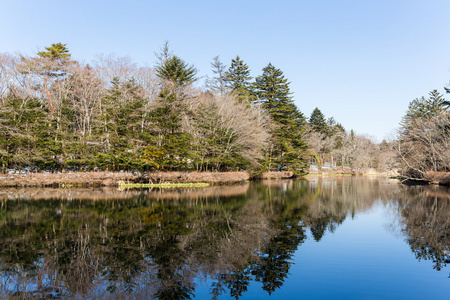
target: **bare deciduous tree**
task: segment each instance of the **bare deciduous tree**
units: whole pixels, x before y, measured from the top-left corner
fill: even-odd
[[[199,150],[202,156],[201,160],[209,160],[213,165],[215,161],[225,161],[228,159],[238,159],[241,157],[256,166],[262,158],[263,150],[266,149],[269,138],[267,123],[268,118],[265,112],[258,106],[251,106],[238,102],[235,97],[229,94],[223,97],[204,94],[197,99],[194,107],[195,115],[194,119],[196,123],[191,125],[190,129],[196,140],[199,141]]]
[[[310,125],[305,131],[303,136],[305,140],[309,147],[309,152],[316,162],[319,171],[321,170],[327,157],[332,155],[331,151],[332,152],[335,145],[335,136],[329,136],[322,132],[317,131]]]
[[[404,167],[404,175],[411,177],[420,177],[427,171],[450,171],[450,112],[443,112],[428,120],[418,119],[414,121],[406,134],[400,134],[396,149]]]

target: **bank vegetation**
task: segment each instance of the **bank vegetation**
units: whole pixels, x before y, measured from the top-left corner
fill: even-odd
[[[388,172],[410,178],[448,184],[448,176],[441,173],[450,171],[448,102],[436,91],[430,92],[430,98],[417,99],[412,102],[402,122],[399,137],[377,143],[371,138],[346,129],[332,117],[327,118],[317,107],[307,119],[294,102],[288,81],[281,70],[269,63],[255,79],[250,74],[250,67],[237,55],[227,67],[217,56],[211,61],[212,75],[201,83],[198,70],[170,51],[167,43],[161,48],[154,66],[139,66],[128,57],[99,56],[89,64],[73,60],[66,44],[56,43],[33,55],[0,53],[0,165],[3,173],[27,174],[39,172],[62,173],[81,171],[137,172],[141,173],[168,172],[215,172],[246,171],[252,176],[266,177],[279,171],[290,172],[293,176],[309,173],[354,173]]]

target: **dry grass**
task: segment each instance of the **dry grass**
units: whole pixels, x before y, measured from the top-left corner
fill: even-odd
[[[292,178],[294,174],[293,173],[292,171],[280,171],[274,172],[276,171],[268,171],[270,172],[265,172],[260,175],[260,178],[263,179],[281,179]]]
[[[148,174],[148,178],[146,178],[147,182],[140,182],[143,183],[217,183],[215,184],[224,183],[232,183],[241,182],[249,180],[250,176],[248,172],[153,172]]]

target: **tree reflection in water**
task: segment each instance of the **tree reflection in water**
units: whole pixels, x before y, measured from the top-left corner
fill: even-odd
[[[31,298],[53,298],[101,296],[111,295],[161,299],[191,299],[195,294],[196,282],[208,279],[211,298],[215,299],[226,293],[237,300],[245,294],[252,281],[260,282],[263,290],[270,294],[282,287],[289,274],[295,252],[305,240],[309,229],[314,240],[319,242],[327,232],[332,232],[349,217],[353,217],[356,213],[369,210],[380,199],[386,203],[392,203],[398,214],[398,223],[417,259],[433,260],[435,269],[440,270],[450,261],[450,249],[449,190],[430,187],[406,187],[383,181],[353,178],[345,179],[298,181],[291,180],[262,182],[235,186],[170,191],[62,190],[0,190],[0,233],[2,240],[0,247],[0,289],[4,297]]]
[[[433,268],[439,271],[447,265],[450,261],[450,189],[444,188],[425,186],[419,186],[408,189],[398,200],[399,223],[402,231],[415,256],[419,260],[429,260],[433,262]]]

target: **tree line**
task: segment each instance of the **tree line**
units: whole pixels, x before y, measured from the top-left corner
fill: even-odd
[[[307,119],[294,103],[289,82],[281,70],[269,63],[255,79],[251,76],[249,66],[237,55],[227,67],[217,55],[211,62],[213,76],[207,78],[201,87],[197,69],[170,51],[168,43],[163,45],[154,66],[139,66],[126,57],[100,56],[90,65],[73,60],[66,44],[56,43],[32,56],[0,54],[0,161],[3,173],[10,169],[45,170],[127,170],[140,171],[163,170],[212,171],[247,170],[253,173],[275,170],[290,170],[300,174],[310,165],[314,165],[320,170],[325,166],[347,168],[351,170],[374,168],[386,170],[401,167],[405,174],[419,173],[428,170],[448,170],[448,135],[441,123],[449,104],[437,91],[429,97],[439,98],[439,104],[424,98],[414,100],[401,124],[401,133],[397,140],[376,143],[369,137],[347,130],[332,117],[327,119],[317,107]],[[438,136],[426,139],[415,136],[421,132],[435,132]],[[431,129],[430,121],[437,124],[435,129]]]
[[[29,168],[39,170],[60,170],[65,169],[88,170],[102,169],[113,170],[215,170],[219,171],[245,169],[257,172],[262,170],[281,169],[300,171],[305,167],[306,145],[302,136],[305,119],[293,102],[288,82],[282,71],[269,64],[252,83],[248,66],[237,56],[228,68],[216,57],[213,62],[214,77],[207,80],[205,87],[197,88],[198,71],[179,57],[173,54],[166,43],[158,56],[158,63],[153,67],[136,66],[130,59],[100,56],[93,64],[85,64],[72,60],[66,44],[56,43],[33,56],[1,54],[0,59],[0,160],[4,171],[8,168]]]

